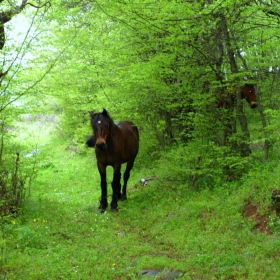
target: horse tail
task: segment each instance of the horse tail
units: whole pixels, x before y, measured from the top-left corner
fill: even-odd
[[[89,147],[94,148],[96,143],[96,139],[95,139],[94,135],[90,136],[89,136],[86,141],[86,145]]]

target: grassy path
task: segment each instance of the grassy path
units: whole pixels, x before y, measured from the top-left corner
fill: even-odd
[[[103,214],[97,213],[98,199],[100,195],[99,178],[92,149],[81,155],[65,149],[67,144],[57,142],[44,145],[40,154],[40,171],[37,179],[32,188],[32,196],[23,209],[20,217],[7,219],[2,228],[1,259],[2,279],[136,279],[140,279],[140,272],[148,268],[181,270],[184,274],[181,279],[278,279],[280,275],[279,247],[280,243],[279,232],[271,235],[254,231],[252,221],[244,218],[242,212],[245,198],[251,187],[233,187],[230,191],[223,189],[195,191],[184,185],[174,185],[170,182],[156,181],[145,187],[140,185],[139,179],[145,176],[154,175],[136,165],[129,182],[128,201],[120,203],[118,213],[107,212]]]

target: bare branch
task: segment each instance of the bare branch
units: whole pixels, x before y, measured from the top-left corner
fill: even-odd
[[[55,67],[60,58],[66,51],[76,37],[79,31],[80,30],[77,30],[71,39],[68,44],[56,57],[50,65],[46,70],[44,74],[36,81],[21,93],[17,95],[17,96],[10,100],[5,104],[2,104],[0,108],[0,113],[4,110],[10,105],[19,99],[23,96],[24,96],[32,89],[38,84],[45,78],[47,74],[49,74],[51,70]]]
[[[37,9],[43,8],[44,7],[48,5],[49,5],[50,7],[51,3],[50,1],[46,1],[44,4],[40,5],[36,5],[32,3],[28,3],[30,2],[26,3],[26,6],[29,5]]]

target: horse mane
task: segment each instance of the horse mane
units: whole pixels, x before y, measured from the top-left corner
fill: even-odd
[[[114,122],[111,116],[107,113],[107,119],[109,124],[109,128],[113,127],[114,126]]]

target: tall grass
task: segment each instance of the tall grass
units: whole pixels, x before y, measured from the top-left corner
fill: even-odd
[[[140,279],[142,270],[153,269],[170,269],[182,272],[181,279],[278,279],[280,275],[278,268],[280,264],[279,251],[280,239],[276,216],[270,211],[270,189],[279,183],[279,176],[275,173],[280,168],[276,162],[257,166],[255,171],[238,181],[222,183],[198,189],[186,184],[181,180],[167,180],[157,168],[144,168],[142,158],[140,163],[137,159],[128,184],[128,201],[119,203],[119,210],[116,214],[108,211],[101,215],[97,210],[100,194],[99,177],[92,148],[79,153],[66,149],[69,144],[56,139],[45,138],[40,154],[40,170],[31,190],[32,195],[21,210],[20,215],[8,217],[1,221],[0,258],[0,279]],[[261,232],[257,229],[254,218],[246,218],[244,214],[244,205],[249,201],[259,206],[259,213],[271,218],[272,234]],[[153,175],[157,178],[144,186],[139,182],[141,178]],[[112,179],[108,179],[108,187],[111,193],[110,183]],[[164,271],[157,278],[163,278]],[[166,168],[172,164],[165,162]]]

